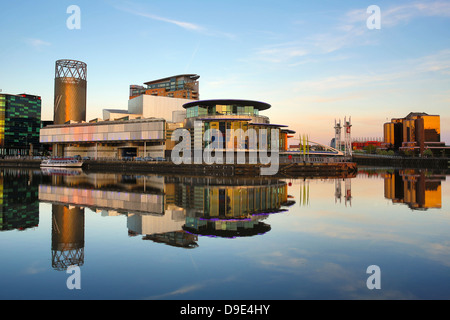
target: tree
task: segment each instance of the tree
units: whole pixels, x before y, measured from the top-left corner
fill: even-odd
[[[433,153],[430,149],[426,149],[425,151],[424,149],[423,155],[426,157],[433,157]]]

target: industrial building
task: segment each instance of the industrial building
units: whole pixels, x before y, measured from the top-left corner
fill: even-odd
[[[16,95],[8,94],[0,94],[0,156],[27,156],[37,154],[40,146],[39,142],[39,138],[41,123],[41,97],[24,93]]]
[[[441,142],[440,131],[440,115],[431,115],[421,112],[413,112],[402,118],[393,118],[390,123],[385,123],[383,129],[384,137],[383,142],[383,148],[403,152],[411,152],[414,154],[423,154],[426,149],[431,150],[435,156],[436,155],[447,150],[444,142]]]

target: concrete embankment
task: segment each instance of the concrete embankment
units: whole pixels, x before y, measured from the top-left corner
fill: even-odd
[[[102,161],[90,160],[84,162],[83,170],[94,172],[140,173],[169,174],[192,175],[231,176],[260,176],[263,165],[241,164],[226,164],[222,165],[216,164],[212,165],[194,164],[186,164],[176,165],[171,162],[149,162],[127,161]],[[304,163],[282,164],[279,165],[277,176],[286,176],[290,177],[301,176],[315,176],[332,177],[337,176],[342,177],[355,175],[357,171],[357,167],[355,163],[341,162],[343,163]],[[0,167],[11,168],[40,168],[40,160],[11,159],[0,159]]]
[[[400,168],[418,168],[441,169],[445,169],[449,168],[450,162],[450,158],[429,158],[411,157],[389,156],[366,155],[362,154],[354,154],[351,160],[359,165],[370,166],[382,166]]]

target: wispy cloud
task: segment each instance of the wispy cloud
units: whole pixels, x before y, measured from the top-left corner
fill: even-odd
[[[368,32],[372,32],[366,27],[366,22],[369,16],[366,7],[348,11],[338,18],[336,24],[330,28],[327,32],[315,33],[292,42],[276,43],[257,48],[253,56],[262,61],[274,63],[289,63],[292,65],[297,65],[302,63],[302,61],[309,61],[310,56],[322,56],[327,54],[334,53],[342,49],[377,44],[377,37],[367,37]],[[419,17],[450,17],[450,2],[438,1],[432,1],[428,2],[419,2],[387,7],[381,7],[381,24],[382,28],[387,28],[402,24],[408,23],[412,20]]]
[[[298,91],[313,92],[317,92],[330,91],[336,89],[354,88],[371,87],[378,85],[383,86],[390,85],[394,82],[405,80],[409,81],[423,75],[427,73],[444,76],[450,74],[450,49],[445,49],[432,54],[417,58],[394,62],[397,67],[393,67],[392,64],[386,65],[385,69],[373,74],[362,73],[352,74],[344,74],[326,77],[316,80],[299,81],[294,84]]]
[[[34,38],[28,38],[24,40],[26,41],[25,42],[32,47],[37,50],[41,50],[45,47],[51,46],[51,43],[49,42],[44,41],[40,39]]]
[[[163,17],[141,11],[134,10],[129,8],[125,8],[120,6],[116,6],[116,8],[122,11],[130,13],[134,15],[135,15],[147,18],[154,20],[161,21],[168,23],[173,24],[187,30],[191,31],[195,31],[204,32],[205,30],[204,28],[196,24],[188,22],[171,19]]]
[[[213,36],[226,37],[224,38],[234,39],[236,35],[227,32],[215,31],[195,23],[174,19],[161,16],[150,13],[144,9],[141,8],[137,9],[131,9],[139,6],[131,3],[127,3],[127,5],[121,4],[113,4],[113,7],[121,11],[138,16],[175,25],[188,31],[200,33],[206,35]]]

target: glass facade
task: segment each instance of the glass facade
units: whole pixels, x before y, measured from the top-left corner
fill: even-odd
[[[23,95],[14,95],[0,94],[0,155],[29,155],[31,150],[36,154],[39,144],[39,138],[41,122],[41,97],[22,94]]]
[[[227,105],[218,105],[206,107],[198,105],[188,108],[187,109],[187,118],[191,118],[204,116],[227,115],[236,115],[255,116],[259,116],[259,110],[252,106]]]
[[[179,98],[190,99],[197,100],[199,94],[198,83],[197,79],[200,77],[196,75],[181,75],[167,78],[146,83],[146,87],[134,85],[130,86],[130,99],[144,94],[150,95],[165,96]]]

